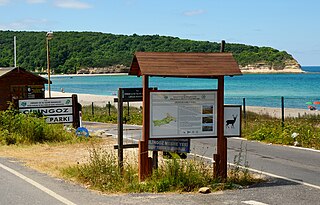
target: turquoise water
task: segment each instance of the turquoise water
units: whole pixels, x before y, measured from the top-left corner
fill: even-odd
[[[225,77],[225,104],[242,104],[243,98],[246,98],[246,105],[274,107],[281,107],[281,96],[285,97],[285,107],[292,108],[306,108],[306,101],[320,101],[320,66],[304,66],[303,70],[307,71],[306,73],[296,74],[246,74],[241,76]],[[53,76],[51,78],[52,83],[51,90],[56,91],[60,91],[63,87],[65,92],[94,94],[99,95],[115,95],[119,87],[126,88],[142,86],[142,78],[134,76],[118,75],[113,76],[77,76],[73,77],[65,76],[61,77]],[[152,77],[150,80],[150,87],[157,87],[161,90],[181,90],[208,89],[217,89],[217,80],[207,79],[179,78],[164,78]]]

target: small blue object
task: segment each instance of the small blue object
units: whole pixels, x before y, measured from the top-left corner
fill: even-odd
[[[76,136],[81,137],[89,137],[89,131],[84,127],[80,127],[76,129],[76,134],[75,132]]]

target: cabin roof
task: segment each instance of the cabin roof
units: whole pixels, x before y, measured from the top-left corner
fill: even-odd
[[[15,68],[13,67],[8,67],[4,68],[0,67],[0,77],[13,70]]]
[[[233,53],[186,53],[164,52],[135,52],[132,63],[130,68],[129,75],[135,75],[139,76],[146,75],[152,76],[175,77],[188,77],[211,78],[215,78],[221,76],[226,76],[241,75],[241,72],[237,63],[232,54]]]
[[[5,78],[5,76],[9,74],[11,72],[15,72],[15,71],[19,72],[20,71],[24,73],[26,73],[30,75],[33,75],[34,76],[45,84],[49,83],[47,79],[28,71],[22,68],[14,67],[0,67],[0,79]],[[52,83],[51,81],[50,83]]]

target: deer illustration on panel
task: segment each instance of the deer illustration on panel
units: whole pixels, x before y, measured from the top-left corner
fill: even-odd
[[[226,128],[231,128],[235,128],[234,125],[237,119],[238,115],[234,116],[235,115],[232,115],[233,119],[226,120]],[[231,127],[230,126],[231,124]]]

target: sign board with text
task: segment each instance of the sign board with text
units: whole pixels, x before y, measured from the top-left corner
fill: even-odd
[[[136,102],[143,101],[143,88],[119,88],[120,91],[121,89],[122,95],[122,102]],[[119,100],[118,98],[114,98],[114,102],[118,102]],[[151,90],[157,90],[157,88],[148,88]]]
[[[150,139],[182,138],[187,138],[212,137],[217,136],[217,91],[213,90],[207,90],[203,91],[150,91]]]
[[[46,122],[51,124],[56,123],[70,124],[73,123],[74,119],[73,114],[74,116],[73,109],[73,102],[71,97],[64,97],[60,98],[51,98],[37,99],[19,100],[19,111],[22,113],[26,114],[33,113],[37,113],[41,114],[46,117]]]
[[[163,151],[168,152],[185,153],[189,153],[190,151],[190,139],[162,139],[160,140],[149,140],[148,143],[148,149],[151,151]]]

